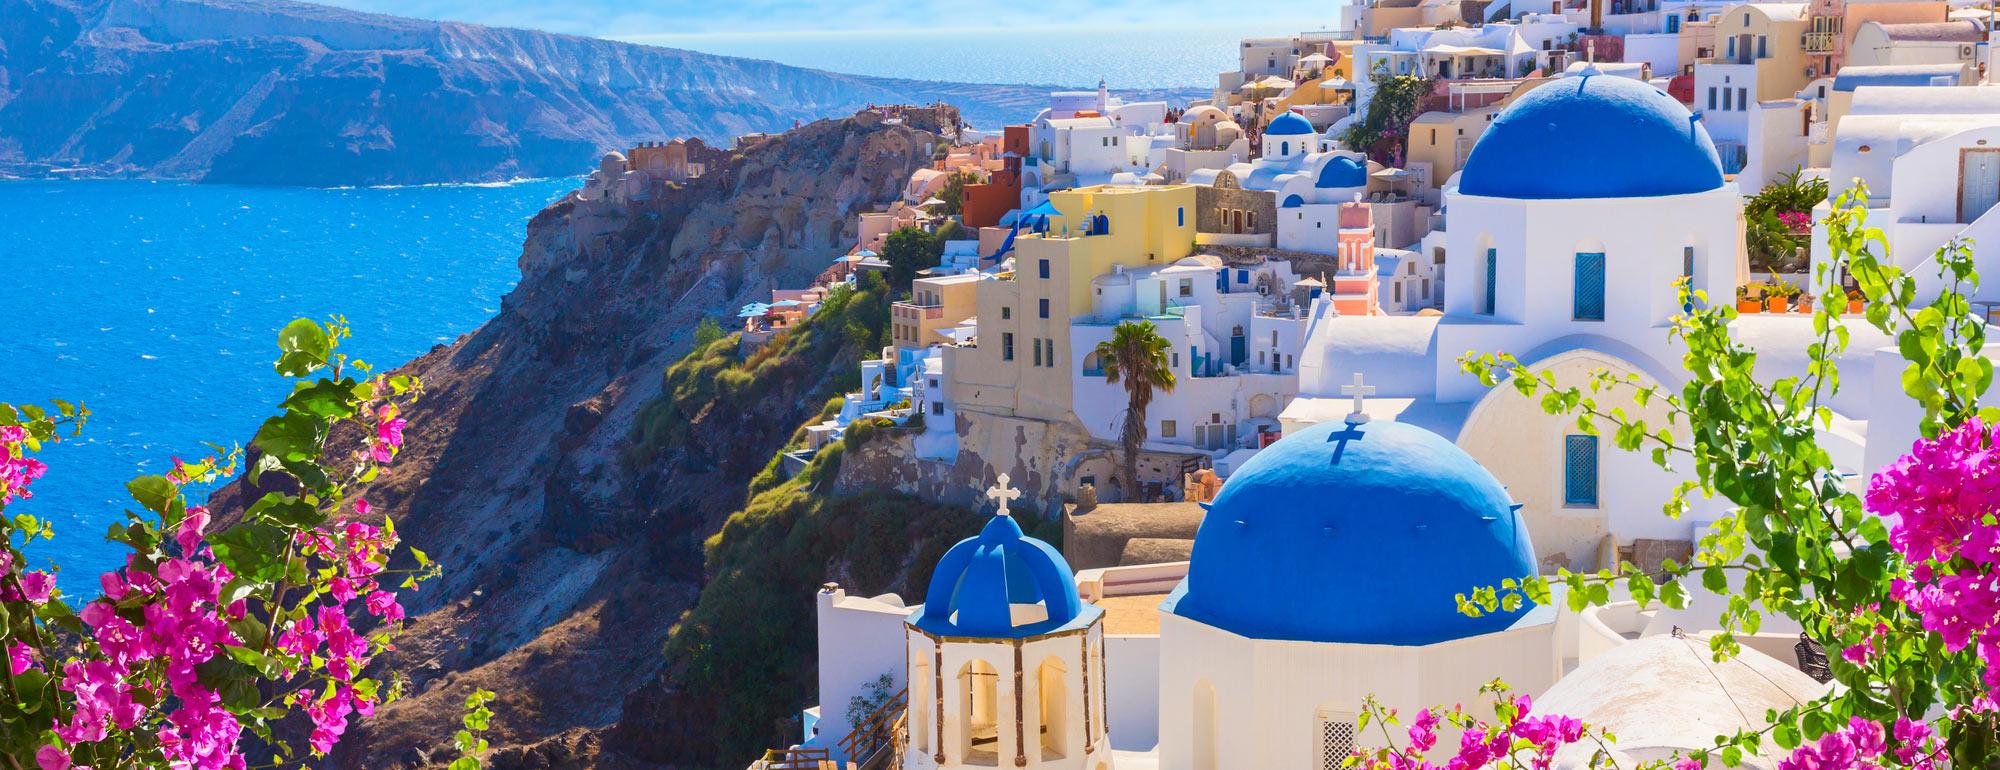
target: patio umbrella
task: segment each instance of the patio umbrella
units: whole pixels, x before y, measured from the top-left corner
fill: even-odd
[[[775,308],[782,307],[794,307],[806,304],[800,301],[787,299],[770,303],[769,307]]]
[[[750,318],[764,316],[769,310],[771,306],[761,303],[750,303],[742,307],[739,313],[739,318]]]
[[[1301,64],[1319,64],[1328,63],[1332,61],[1329,57],[1319,53],[1315,53],[1302,57],[1297,61]]]

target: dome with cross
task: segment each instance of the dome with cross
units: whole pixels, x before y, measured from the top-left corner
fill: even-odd
[[[977,536],[960,541],[945,553],[934,570],[923,606],[910,617],[911,624],[936,636],[1015,639],[1061,630],[1084,617],[1084,608],[1078,596],[1073,573],[1060,552],[1046,542],[1025,535],[1008,510],[1009,504],[1023,493],[1010,487],[1008,475],[1000,474],[986,496],[998,502],[998,510]]]
[[[1504,630],[1520,620],[1530,607],[1473,618],[1459,613],[1455,596],[1535,573],[1536,564],[1527,529],[1503,486],[1471,456],[1441,436],[1411,424],[1364,419],[1361,401],[1370,389],[1358,383],[1347,393],[1356,399],[1356,415],[1303,428],[1262,450],[1228,478],[1197,531],[1187,577],[1166,600],[1162,610],[1248,638],[1339,643],[1422,645]]]

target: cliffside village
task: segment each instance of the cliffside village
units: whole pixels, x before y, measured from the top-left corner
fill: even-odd
[[[836,761],[888,760],[905,767],[1335,768],[1359,742],[1354,719],[1364,694],[1401,709],[1472,700],[1494,674],[1620,734],[1642,730],[1660,746],[1692,748],[1825,690],[1811,646],[1774,621],[1731,663],[1711,663],[1698,635],[1715,628],[1714,606],[1677,613],[1530,607],[1498,624],[1453,616],[1450,596],[1486,578],[1682,558],[1728,503],[1703,499],[1677,520],[1660,507],[1688,471],[1669,472],[1460,369],[1466,352],[1511,352],[1533,371],[1577,383],[1596,370],[1675,387],[1686,379],[1670,328],[1684,284],[1739,309],[1733,332],[1758,354],[1759,379],[1804,374],[1814,303],[1850,303],[1852,287],[1827,270],[1826,199],[1791,226],[1801,258],[1789,272],[1752,271],[1745,200],[1773,186],[1825,179],[1831,199],[1865,184],[1870,225],[1884,229],[1896,264],[1914,268],[1950,241],[1972,242],[1982,271],[2000,275],[2000,88],[1992,87],[1991,9],[1953,0],[1741,4],[1703,0],[1361,0],[1332,29],[1241,41],[1239,65],[1192,105],[1124,101],[1107,90],[1056,92],[1032,120],[987,131],[963,126],[886,210],[860,214],[859,237],[814,283],[742,308],[742,345],[755,346],[810,315],[830,287],[891,266],[883,252],[898,229],[956,232],[892,310],[893,337],[834,419],[812,427],[800,463],[864,418],[907,426],[868,446],[867,483],[1000,512],[985,532],[944,557],[927,597],[858,597],[831,585],[820,594],[820,707],[804,713],[800,749]],[[1894,343],[1863,323],[1844,322],[1852,337],[1821,443],[1856,485],[1912,444],[1920,409],[1899,390]],[[1097,351],[1124,323],[1144,320],[1165,340],[1174,386],[1152,394],[1136,479],[1125,479],[1119,444],[1128,397]],[[643,194],[644,185],[699,173],[704,150],[667,146],[608,156],[583,194]],[[1415,527],[1291,526],[1278,513],[1390,504]],[[1447,584],[1372,583],[1399,558],[1432,563],[1440,552],[1471,565]],[[1061,554],[1025,536],[1005,511],[1014,502],[1064,517]],[[902,692],[869,716],[844,708],[885,672]],[[1370,120],[1374,99],[1408,99],[1398,75],[1420,82],[1405,119]],[[2000,301],[2000,282],[1987,281],[1972,299],[1981,313]]]

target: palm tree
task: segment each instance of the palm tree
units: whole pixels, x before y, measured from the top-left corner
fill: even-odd
[[[1156,390],[1171,392],[1177,382],[1167,357],[1172,344],[1161,336],[1150,321],[1124,321],[1115,328],[1112,339],[1099,343],[1095,350],[1107,383],[1123,384],[1128,395],[1128,402],[1121,431],[1125,488],[1128,501],[1138,501],[1137,457],[1146,435],[1146,412]]]

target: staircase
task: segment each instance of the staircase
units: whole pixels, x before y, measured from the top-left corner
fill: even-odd
[[[902,748],[907,744],[907,716],[908,692],[906,687],[892,696],[874,712],[860,721],[838,745],[857,770],[880,770],[901,765]]]

